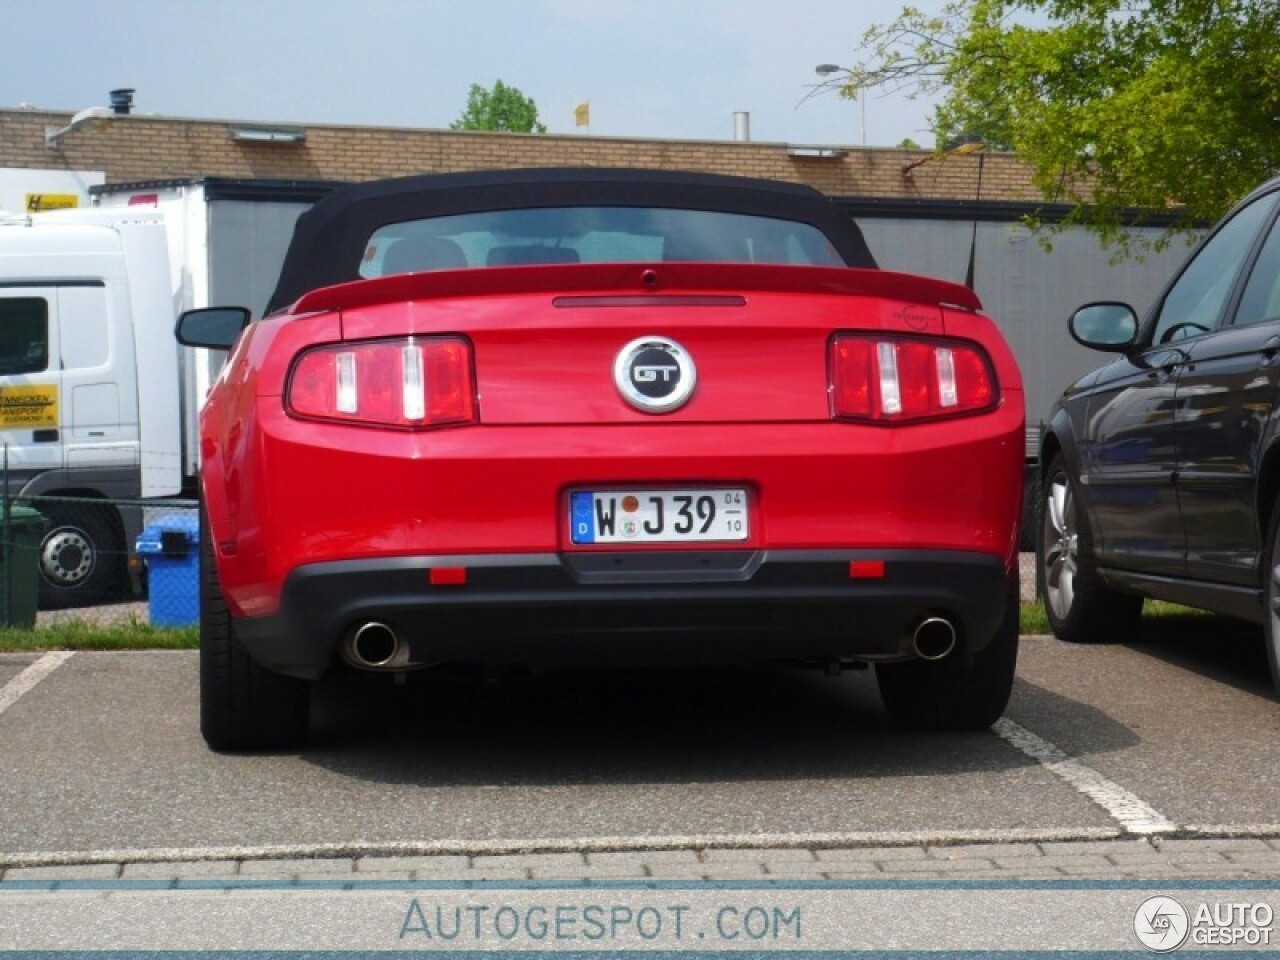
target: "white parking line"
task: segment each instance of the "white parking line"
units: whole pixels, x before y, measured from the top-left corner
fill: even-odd
[[[1175,832],[1179,830],[1178,826],[1137,796],[1066,753],[1058,747],[1011,720],[1003,717],[992,726],[993,731],[1022,752],[1033,759],[1105,810],[1128,834],[1147,835]]]
[[[54,671],[74,655],[72,651],[58,651],[45,654],[17,675],[0,689],[0,716],[9,709],[24,695],[45,679]]]

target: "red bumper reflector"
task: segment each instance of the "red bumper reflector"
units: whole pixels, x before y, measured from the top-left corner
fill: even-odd
[[[467,567],[438,567],[429,570],[429,583],[433,586],[461,586],[467,584]]]
[[[851,561],[849,565],[849,579],[883,579],[885,575],[885,561],[875,561],[865,560],[863,561]]]

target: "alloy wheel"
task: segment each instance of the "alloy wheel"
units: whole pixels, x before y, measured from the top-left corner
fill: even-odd
[[[1078,534],[1074,496],[1065,474],[1059,473],[1053,476],[1047,487],[1043,523],[1043,557],[1046,603],[1054,617],[1061,621],[1069,615],[1074,601],[1075,583],[1078,567]]]

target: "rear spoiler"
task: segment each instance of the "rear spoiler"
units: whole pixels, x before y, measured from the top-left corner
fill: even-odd
[[[348,310],[394,302],[525,293],[558,295],[703,293],[708,294],[741,294],[755,292],[784,292],[879,298],[976,312],[981,310],[981,301],[970,288],[947,281],[878,269],[709,263],[668,262],[651,264],[580,264],[477,268],[401,274],[325,287],[305,294],[286,311],[295,314]]]

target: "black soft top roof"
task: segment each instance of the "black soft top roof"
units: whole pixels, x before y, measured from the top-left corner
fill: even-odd
[[[420,176],[368,182],[335,189],[298,219],[275,293],[268,304],[268,313],[287,307],[310,290],[359,279],[358,269],[372,233],[387,224],[469,212],[560,206],[631,206],[721,211],[805,222],[822,231],[849,266],[875,268],[875,262],[857,226],[838,206],[810,187],[773,181],[694,173],[606,168],[537,168]]]

